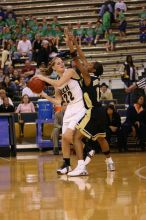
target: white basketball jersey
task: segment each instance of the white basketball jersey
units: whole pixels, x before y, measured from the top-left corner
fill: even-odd
[[[68,122],[75,121],[76,123],[82,118],[86,111],[86,107],[85,109],[83,98],[83,94],[80,86],[78,80],[74,79],[70,79],[69,81],[62,86],[58,88],[62,93],[62,99],[67,103],[68,103],[63,120],[63,122]]]
[[[76,103],[80,101],[83,101],[83,94],[80,86],[78,81],[74,79],[70,79],[67,83],[60,87],[59,86],[59,90],[61,90],[62,94],[62,98],[66,103],[71,104]]]

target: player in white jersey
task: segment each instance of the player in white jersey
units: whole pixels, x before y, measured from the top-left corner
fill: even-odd
[[[49,74],[53,72],[53,70],[57,73],[60,78],[59,80],[53,80],[45,76],[39,75],[37,75],[37,77],[51,85],[55,87],[55,98],[49,97],[46,93],[42,92],[42,96],[47,99],[51,102],[55,104],[60,104],[62,99],[66,102],[68,103],[63,120],[62,137],[62,146],[63,158],[64,162],[60,169],[56,170],[58,174],[65,174],[71,171],[70,162],[70,146],[73,142],[73,136],[75,128],[75,127],[78,122],[84,115],[86,111],[84,104],[83,98],[83,94],[79,84],[78,81],[79,76],[77,74],[74,69],[65,69],[65,67],[64,62],[59,58],[57,57],[52,60],[48,72]]]

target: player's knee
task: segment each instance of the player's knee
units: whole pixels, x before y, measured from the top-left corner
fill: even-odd
[[[73,138],[72,135],[64,134],[62,135],[62,139],[66,142],[71,144],[73,142]]]

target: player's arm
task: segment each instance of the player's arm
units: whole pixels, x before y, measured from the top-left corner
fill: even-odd
[[[91,82],[91,78],[89,73],[88,72],[86,57],[85,59],[82,57],[85,57],[82,51],[74,37],[70,35],[67,35],[67,32],[66,34],[66,42],[70,50],[71,55],[77,67],[80,71],[82,75],[86,86],[89,86]],[[75,44],[77,51],[79,55],[79,57],[78,57],[76,52],[74,48],[74,44]],[[80,61],[81,59],[83,62],[82,64]]]
[[[41,93],[41,97],[42,97],[53,103],[55,105],[60,105],[61,103],[62,98],[61,93],[59,90],[55,90],[55,98],[54,98],[50,96],[49,96],[44,92]]]
[[[66,70],[65,74],[58,80],[54,80],[42,75],[37,75],[37,79],[38,78],[43,81],[49,84],[50,84],[55,87],[60,87],[66,83],[73,77],[75,76],[75,71],[73,69],[69,69],[67,70]]]

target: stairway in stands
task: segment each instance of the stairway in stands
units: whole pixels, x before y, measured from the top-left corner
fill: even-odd
[[[134,0],[125,0],[128,9],[126,13],[126,18],[128,25],[127,31],[127,35],[125,39],[121,41],[117,41],[116,51],[107,53],[105,49],[105,39],[102,40],[95,46],[88,47],[83,45],[83,49],[88,59],[101,61],[104,65],[105,77],[113,77],[119,75],[119,68],[120,64],[124,62],[127,54],[131,54],[137,67],[141,68],[143,64],[146,60],[146,44],[139,43],[139,23],[138,14],[140,13],[142,6],[146,6],[146,0],[140,0],[136,1]],[[97,11],[104,0],[70,0],[66,1],[58,0],[45,0],[41,1],[37,0],[33,1],[29,0],[17,1],[19,0],[3,0],[3,6],[12,5],[18,17],[31,14],[36,17],[40,22],[44,16],[49,21],[51,21],[53,16],[57,15],[60,23],[64,26],[68,24],[68,23],[72,23],[73,25],[79,21],[84,27],[88,21],[95,23],[97,18]],[[118,31],[115,25],[113,25],[114,32],[118,35]],[[65,43],[60,49],[66,49]]]

